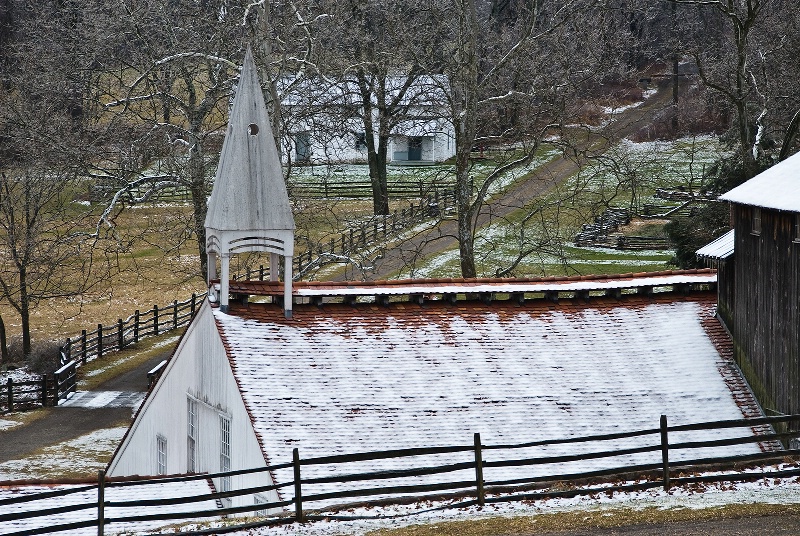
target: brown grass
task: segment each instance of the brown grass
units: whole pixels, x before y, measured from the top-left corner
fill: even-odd
[[[687,521],[704,521],[727,518],[737,518],[757,516],[800,514],[800,505],[754,504],[733,504],[720,507],[693,509],[682,508],[662,509],[651,507],[642,509],[620,508],[604,508],[530,516],[498,517],[477,520],[445,522],[415,525],[397,529],[385,529],[369,532],[371,536],[525,536],[548,533],[556,533],[567,530],[612,528],[640,524],[657,524]]]

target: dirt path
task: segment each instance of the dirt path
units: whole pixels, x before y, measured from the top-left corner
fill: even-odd
[[[595,529],[580,529],[541,533],[537,532],[534,536],[667,536],[759,536],[767,534],[771,536],[794,535],[800,534],[800,515],[784,515],[764,516],[722,519],[701,521],[689,521],[658,524],[638,524],[615,528]]]
[[[130,423],[133,412],[132,407],[99,407],[95,408],[73,407],[56,407],[43,410],[46,414],[42,417],[27,424],[0,432],[0,463],[23,458],[30,455],[44,447],[79,437],[97,430]],[[172,350],[165,350],[134,369],[104,382],[96,387],[93,391],[145,392],[147,388],[147,372],[162,360],[168,357]]]
[[[355,272],[351,267],[332,279],[341,280],[366,278],[372,280],[386,279],[405,267],[413,267],[425,258],[457,246],[457,222],[451,219],[410,239],[387,248],[383,257],[376,260],[373,269],[368,273]],[[578,161],[570,158],[557,158],[537,169],[528,180],[522,181],[484,206],[478,220],[478,229],[486,225],[493,219],[506,217],[548,191],[579,170]],[[585,160],[587,154],[597,155],[606,152],[624,138],[653,123],[658,112],[671,105],[671,92],[663,87],[640,106],[620,112],[601,132],[586,132],[584,139],[578,140],[573,153],[583,156],[579,160]]]

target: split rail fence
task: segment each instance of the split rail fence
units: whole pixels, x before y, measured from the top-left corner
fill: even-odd
[[[384,243],[388,238],[406,230],[409,226],[430,218],[440,218],[445,210],[456,202],[454,191],[437,191],[434,195],[430,195],[416,205],[412,203],[407,207],[384,216],[376,216],[356,227],[350,229],[336,238],[332,237],[315,245],[308,243],[304,251],[298,253],[293,260],[293,271],[299,277],[310,269],[331,262],[338,262],[353,255],[357,250],[366,248],[371,244],[379,242]],[[269,270],[262,265],[257,268],[247,268],[234,275],[234,279],[243,280],[264,280],[269,278]]]
[[[97,483],[27,495],[20,493],[0,500],[0,534],[22,536],[96,527],[100,535],[106,526],[131,529],[131,523],[188,521],[194,519],[219,520],[220,516],[257,515],[235,523],[181,534],[218,534],[265,526],[319,520],[380,519],[380,515],[358,515],[352,512],[357,507],[399,504],[411,505],[405,515],[484,504],[631,492],[685,485],[800,477],[800,466],[777,464],[800,454],[800,450],[784,449],[782,444],[798,436],[798,432],[774,432],[800,422],[800,415],[729,420],[670,426],[663,415],[658,427],[636,431],[516,444],[494,445],[484,444],[476,433],[471,444],[368,452],[301,459],[299,449],[294,449],[292,462],[266,467],[218,473],[144,479],[107,479],[101,470]],[[202,480],[231,483],[236,476],[264,474],[263,485],[185,496],[174,490],[164,499],[153,499],[146,487]],[[698,449],[727,447],[759,442],[762,451],[754,454],[684,458],[697,455]],[[560,452],[590,446],[591,450],[554,456],[523,457],[526,448],[557,446]],[[587,465],[588,461],[613,460],[616,466],[564,473],[561,464],[569,462]],[[693,440],[695,432],[738,428],[746,430],[725,438]],[[209,501],[233,505],[227,500],[239,496],[249,496],[245,505],[209,509]],[[380,469],[380,462],[395,459],[413,460],[402,469]],[[130,486],[141,487],[131,496],[152,498],[120,501],[122,494],[113,490]],[[291,480],[272,484],[267,475],[282,471],[294,476]],[[609,449],[607,442],[624,438],[636,441],[624,448]],[[249,497],[272,492],[280,499],[269,502],[256,502]],[[60,516],[82,510],[82,520],[65,523]],[[82,501],[66,506],[65,495],[84,493]],[[334,468],[323,476],[307,475],[312,467]],[[392,480],[411,477],[419,479],[416,484],[393,485]],[[648,463],[631,464],[631,455],[646,454]],[[414,461],[437,454],[438,464]],[[753,470],[759,464],[774,464],[770,470]],[[328,486],[327,490],[307,492],[320,484]],[[498,468],[505,468],[502,477],[492,476]],[[429,501],[443,501],[441,506],[430,506]],[[416,504],[426,500],[427,508]],[[508,478],[511,467],[515,478]],[[57,497],[57,503],[46,501]]]
[[[28,410],[43,406],[54,406],[58,405],[59,400],[63,399],[76,390],[77,382],[77,362],[73,360],[64,364],[50,377],[46,376],[33,380],[16,381],[12,378],[8,378],[5,383],[0,384],[0,412],[7,412]]]
[[[373,194],[371,181],[357,181],[345,182],[337,179],[329,180],[324,177],[318,181],[299,181],[289,180],[288,189],[291,196],[297,198],[321,199],[334,198],[371,198]],[[438,192],[442,193],[453,188],[453,181],[432,181],[419,180],[415,181],[393,181],[387,182],[387,196],[392,199],[398,199],[425,198]],[[89,186],[89,199],[95,202],[107,200],[114,196],[125,185],[113,180],[99,180]],[[149,202],[183,202],[191,200],[191,194],[187,188],[178,186],[170,186],[158,190],[148,197]],[[138,199],[143,197],[147,191],[145,187],[128,191],[128,199]]]
[[[98,324],[97,328],[91,331],[83,330],[80,336],[67,339],[62,349],[62,362],[66,363],[74,359],[80,365],[97,358],[101,358],[105,353],[121,350],[147,336],[154,336],[187,325],[196,312],[205,294],[199,295],[193,293],[189,299],[180,302],[176,300],[171,304],[163,307],[155,305],[149,311],[141,312],[137,310],[125,320],[119,319],[114,324],[108,325]]]

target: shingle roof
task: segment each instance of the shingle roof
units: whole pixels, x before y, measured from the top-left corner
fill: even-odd
[[[671,293],[650,298],[626,294],[622,299],[596,298],[585,300],[531,300],[521,304],[504,300],[487,305],[476,301],[411,303],[297,306],[292,320],[284,320],[280,310],[271,304],[232,305],[230,313],[213,312],[257,434],[272,464],[289,461],[294,447],[305,457],[395,448],[470,444],[473,432],[481,432],[485,443],[509,443],[657,427],[660,414],[667,414],[673,424],[742,417],[742,403],[749,404],[747,412],[757,412],[742,382],[738,383],[729,358],[718,350],[730,344],[715,318],[714,293],[704,292],[686,297]],[[506,478],[515,470],[495,468],[486,480]],[[754,446],[725,447],[725,453],[753,452]],[[657,456],[641,455],[636,463],[656,461]],[[603,462],[586,461],[581,468],[599,467]],[[732,432],[706,432],[705,439]],[[387,461],[380,467],[396,467]],[[716,326],[713,336],[707,329]]]
[[[720,196],[721,200],[783,211],[800,212],[800,152],[778,163],[739,186]]]

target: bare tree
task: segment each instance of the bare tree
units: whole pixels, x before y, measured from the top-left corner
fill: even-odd
[[[454,0],[451,5],[454,23],[450,29],[452,48],[445,55],[445,72],[448,76],[451,112],[456,134],[456,194],[461,274],[465,277],[476,277],[474,241],[481,213],[494,184],[506,173],[531,161],[545,133],[552,127],[558,126],[563,110],[558,109],[570,93],[593,75],[594,71],[572,53],[579,25],[575,23],[579,14],[581,24],[588,24],[591,19],[591,8],[595,2],[576,0],[551,4],[534,2],[518,15],[514,27],[492,32],[484,23],[493,21],[485,15],[488,6],[476,0]],[[502,162],[477,185],[473,185],[471,156],[476,144],[496,143],[515,144],[519,150],[512,159]],[[507,106],[511,106],[517,122],[510,126],[485,120]],[[530,75],[545,62],[557,59],[556,65],[539,71],[540,75]],[[526,110],[528,117],[520,114],[518,110]],[[552,55],[557,50],[559,57]]]
[[[786,89],[795,86],[798,62],[789,60],[790,51],[797,48],[792,36],[797,24],[797,11],[792,3],[781,0],[715,0],[711,1],[691,0],[670,0],[682,10],[691,10],[688,21],[692,26],[681,46],[695,59],[703,84],[718,94],[730,107],[735,118],[736,139],[746,178],[753,176],[765,164],[761,161],[765,153],[783,137],[790,146],[792,141],[791,117],[798,111],[797,99],[788,96]]]

